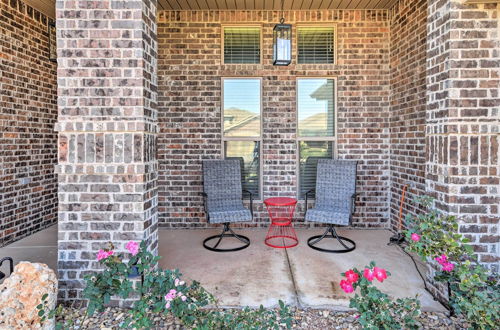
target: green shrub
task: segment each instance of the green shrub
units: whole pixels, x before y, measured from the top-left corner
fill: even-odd
[[[394,300],[373,285],[374,278],[382,282],[391,274],[385,270],[377,267],[373,261],[369,265],[365,267],[362,274],[356,267],[341,274],[347,278],[340,282],[341,288],[347,293],[351,293],[355,291],[359,288],[359,295],[357,292],[354,297],[350,299],[350,307],[355,308],[359,313],[358,321],[364,329],[401,329],[403,325],[407,329],[418,329],[420,325],[418,318],[421,313],[420,308],[420,301],[416,298],[404,298]]]
[[[138,243],[128,242],[127,247],[131,255],[127,263],[122,260],[122,256],[115,254],[111,243],[108,249],[100,250],[97,256],[98,261],[105,266],[103,271],[85,275],[86,286],[83,291],[83,297],[88,300],[85,317],[91,316],[95,313],[103,311],[113,298],[132,299],[132,308],[128,310],[128,315],[122,323],[120,327],[141,329],[153,328],[154,324],[152,318],[156,313],[171,313],[180,320],[185,326],[196,329],[278,329],[281,325],[291,329],[291,311],[283,302],[279,301],[280,308],[276,310],[265,310],[262,306],[258,309],[222,310],[218,307],[215,298],[196,282],[188,284],[181,279],[181,275],[178,270],[161,270],[157,264],[160,257],[154,256],[147,250],[145,242]],[[40,316],[47,318],[61,312],[60,308],[52,311],[46,311],[46,305],[45,301],[38,306]],[[71,325],[57,324],[58,329],[64,328]],[[137,274],[141,275],[142,281],[138,280]],[[215,308],[205,308],[213,304]]]
[[[423,260],[434,259],[441,265],[441,271],[437,272],[434,279],[449,284],[450,292],[449,303],[453,311],[464,316],[474,329],[497,329],[500,322],[500,289],[498,275],[490,274],[486,268],[476,262],[472,247],[464,236],[458,233],[458,222],[456,217],[442,214],[434,209],[429,209],[433,199],[427,196],[417,200],[418,204],[430,210],[428,212],[415,217],[409,216],[406,223],[410,229],[405,232],[408,243],[407,250],[412,251],[420,255]]]

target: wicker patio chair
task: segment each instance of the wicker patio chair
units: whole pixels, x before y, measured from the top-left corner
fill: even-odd
[[[340,253],[346,253],[354,250],[356,245],[353,240],[338,235],[334,226],[347,226],[351,224],[351,217],[355,210],[357,161],[345,160],[322,159],[318,161],[317,172],[316,189],[308,191],[305,198],[306,206],[305,220],[307,221],[323,223],[328,225],[326,231],[321,235],[312,236],[308,240],[308,245],[312,248],[323,252]],[[326,249],[315,245],[327,237],[335,238],[343,247],[344,249],[336,250]],[[312,194],[315,191],[315,203],[314,208],[307,209],[308,196]]]
[[[228,252],[241,250],[249,246],[250,242],[249,238],[235,233],[230,227],[230,224],[235,222],[252,221],[253,217],[253,200],[251,191],[242,190],[241,175],[241,161],[234,159],[227,160],[207,160],[203,161],[204,193],[203,191],[205,212],[209,223],[219,224],[223,224],[223,230],[221,234],[209,237],[204,240],[203,245],[207,250],[218,252]],[[234,248],[223,249],[218,247],[224,237],[232,237],[237,239],[244,244]],[[244,192],[250,196],[250,210],[244,207],[242,200]],[[215,244],[209,246],[208,242],[216,240]]]

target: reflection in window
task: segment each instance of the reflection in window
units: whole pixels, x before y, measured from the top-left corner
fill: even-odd
[[[316,184],[317,164],[319,159],[332,159],[334,155],[335,127],[335,80],[318,78],[308,79],[303,78],[297,80],[297,100],[299,164],[299,198],[303,199],[307,191],[314,189]]]
[[[334,119],[335,102],[334,95],[334,79],[299,79],[297,83],[298,101],[298,134],[302,137],[333,137],[335,132],[334,127],[335,124]]]
[[[225,141],[225,159],[236,159],[240,161],[241,167],[243,189],[249,190],[257,199],[259,196],[259,190],[260,158],[260,142],[256,141]]]
[[[261,97],[260,79],[223,79],[223,103],[224,107],[223,112],[224,135],[228,137],[260,137]]]
[[[254,78],[224,78],[222,82],[223,84],[223,95],[222,99],[223,107],[222,115],[223,127],[224,155],[225,159],[236,159],[240,161],[241,167],[243,189],[249,190],[253,194],[255,198],[260,198],[260,157],[261,135],[261,80]]]
[[[300,176],[299,174],[300,182],[300,197],[304,198],[307,191],[315,188],[316,183],[317,165],[319,159],[332,159],[334,154],[333,149],[333,141],[300,141],[299,146],[299,164]]]

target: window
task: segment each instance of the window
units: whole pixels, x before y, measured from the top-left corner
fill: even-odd
[[[245,26],[239,26],[235,27],[223,27],[223,60],[224,64],[260,64],[261,52],[260,48],[261,44],[261,30],[259,27]]]
[[[260,198],[261,130],[261,78],[223,78],[222,101],[223,150],[225,159],[238,159],[241,163],[242,182],[243,188],[252,192],[256,198]]]
[[[298,46],[298,64],[333,64],[335,61],[335,27],[329,27],[309,26],[307,27],[297,27],[297,32],[298,38],[297,42]]]
[[[335,116],[335,80],[324,78],[299,78],[297,81],[297,126],[299,166],[299,198],[304,198],[307,191],[315,188],[316,182],[316,172],[318,159],[333,158],[335,154],[335,141],[336,131],[335,127],[336,123]]]

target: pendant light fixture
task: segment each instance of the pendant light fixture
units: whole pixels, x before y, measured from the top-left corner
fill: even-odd
[[[282,0],[281,5],[282,17],[279,24],[276,24],[273,30],[273,65],[280,66],[287,66],[291,63],[292,53],[292,24],[284,24],[285,20],[284,17],[283,0]]]

